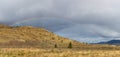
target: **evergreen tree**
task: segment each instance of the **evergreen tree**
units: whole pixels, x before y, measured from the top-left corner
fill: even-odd
[[[72,43],[70,42],[68,46],[68,48],[72,48]]]
[[[57,44],[56,43],[54,47],[57,48],[58,48]]]

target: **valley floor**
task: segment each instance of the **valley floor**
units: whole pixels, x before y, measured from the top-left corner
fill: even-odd
[[[120,55],[120,50],[80,50],[66,49],[43,49],[29,48],[1,48],[0,51],[0,57],[119,57]]]

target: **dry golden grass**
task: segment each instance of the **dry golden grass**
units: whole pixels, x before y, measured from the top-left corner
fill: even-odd
[[[33,47],[40,47],[44,48],[47,47],[51,47],[53,48],[56,43],[58,46],[59,47],[67,47],[69,43],[69,42],[73,42],[71,43],[75,46],[73,47],[78,47],[80,45],[85,45],[82,43],[80,43],[76,41],[70,40],[70,39],[59,36],[51,32],[50,32],[47,30],[43,28],[39,28],[28,26],[23,26],[13,27],[2,25],[0,25],[0,47],[14,47],[12,46],[16,47],[14,46],[19,47],[23,47],[24,45],[24,47],[28,46]]]
[[[17,27],[13,27],[2,25],[0,25],[0,57],[119,57],[120,55],[120,47],[117,46],[105,45],[90,44],[82,43],[59,36],[42,28],[36,28],[28,26]],[[68,45],[71,41],[72,45],[72,49],[67,49]],[[57,46],[56,50],[55,48],[55,43]]]
[[[4,48],[0,49],[0,57],[119,57],[120,55],[120,50],[79,50],[65,49],[42,49],[28,48],[30,49],[26,48]]]

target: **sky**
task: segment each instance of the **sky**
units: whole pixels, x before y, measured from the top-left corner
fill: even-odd
[[[19,25],[29,25],[37,27],[43,27],[55,33],[64,37],[65,37],[82,42],[93,43],[104,41],[108,41],[114,39],[120,39],[120,25],[119,27],[120,21],[120,0],[0,0],[0,24],[6,24],[14,26]]]

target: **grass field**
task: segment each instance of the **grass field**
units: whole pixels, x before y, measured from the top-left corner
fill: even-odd
[[[49,32],[49,31],[43,28],[36,28],[28,26],[11,27],[10,26],[0,25],[0,57],[120,57],[120,47],[118,46],[111,45],[105,44],[104,45],[98,44],[91,44],[83,43],[73,40],[59,36],[58,35],[53,33],[54,32]]]
[[[119,57],[120,55],[120,50],[80,50],[66,49],[42,49],[28,48],[1,48],[0,51],[0,57]]]

